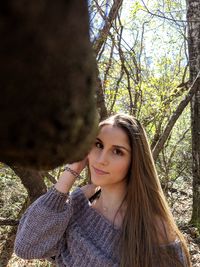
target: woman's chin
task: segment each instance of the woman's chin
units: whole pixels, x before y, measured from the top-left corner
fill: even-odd
[[[102,183],[101,179],[97,177],[93,177],[93,179],[91,176],[91,180],[92,184],[94,184],[96,186],[102,186],[103,183]]]

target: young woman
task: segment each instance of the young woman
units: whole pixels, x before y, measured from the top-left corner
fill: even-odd
[[[56,185],[32,204],[27,210],[21,219],[15,243],[15,251],[17,255],[25,259],[38,258],[47,258],[55,261],[57,266],[82,267],[183,267],[191,266],[187,249],[185,242],[174,221],[162,191],[156,171],[145,132],[138,120],[125,114],[117,114],[100,123],[98,136],[87,158],[82,161],[67,165]],[[70,195],[69,192],[76,179],[87,163],[89,167],[92,184],[75,190]]]

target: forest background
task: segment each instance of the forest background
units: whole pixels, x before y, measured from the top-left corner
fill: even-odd
[[[125,112],[136,116],[143,124],[147,131],[162,186],[178,225],[188,241],[193,266],[200,266],[200,238],[199,234],[200,228],[199,199],[200,177],[195,175],[194,167],[199,169],[199,165],[195,165],[194,156],[196,152],[195,133],[199,136],[200,128],[195,129],[194,121],[199,121],[195,117],[194,106],[198,104],[200,109],[200,100],[195,103],[195,95],[199,94],[199,66],[195,66],[196,74],[191,59],[191,47],[190,34],[192,30],[191,24],[195,24],[200,33],[200,5],[197,1],[174,0],[151,1],[133,0],[91,0],[88,1],[90,18],[90,36],[98,66],[97,101],[99,113],[102,118],[115,112]],[[50,172],[31,173],[20,170],[13,170],[2,163],[0,168],[0,265],[13,267],[22,266],[54,266],[48,262],[35,260],[25,261],[18,258],[13,254],[13,243],[19,218],[27,206],[38,196],[32,194],[32,190],[40,179],[44,181],[46,189],[54,184],[62,170],[62,166]],[[86,183],[86,176],[83,172],[82,184]],[[24,183],[26,176],[29,176],[29,183]],[[200,48],[195,55],[200,55]],[[195,21],[191,18],[194,14]],[[187,12],[193,8],[193,12]]]

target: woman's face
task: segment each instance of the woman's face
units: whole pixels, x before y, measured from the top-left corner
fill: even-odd
[[[126,134],[121,128],[109,124],[103,126],[100,131],[96,139],[95,143],[88,156],[90,173],[91,173],[91,179],[92,183],[98,186],[102,186],[113,185],[117,183],[126,183],[126,176],[130,165],[131,159],[131,148],[129,142],[128,136]]]

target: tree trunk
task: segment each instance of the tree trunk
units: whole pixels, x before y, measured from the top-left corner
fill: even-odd
[[[30,170],[24,169],[20,167],[13,166],[11,167],[16,174],[21,180],[22,183],[26,189],[27,190],[30,202],[31,203],[47,191],[46,184],[45,186],[44,180],[40,172],[34,170]]]
[[[89,25],[87,1],[78,0],[44,1],[31,1],[18,0],[11,1],[1,0],[0,5],[0,71],[1,75],[0,84],[1,95],[0,100],[0,119],[1,123],[0,140],[0,161],[10,165],[17,165],[27,168],[42,170],[49,170],[68,162],[78,161],[86,156],[95,138],[97,130],[97,115],[95,99],[96,78],[94,53],[89,38]]]
[[[192,169],[193,175],[193,208],[191,222],[197,226],[200,230],[200,81],[198,84],[198,88],[194,96],[191,101],[191,115],[192,137],[192,145],[193,165]],[[190,80],[193,81],[200,69],[200,4],[199,0],[187,0],[187,9],[188,31],[188,42],[189,56],[190,76]]]

